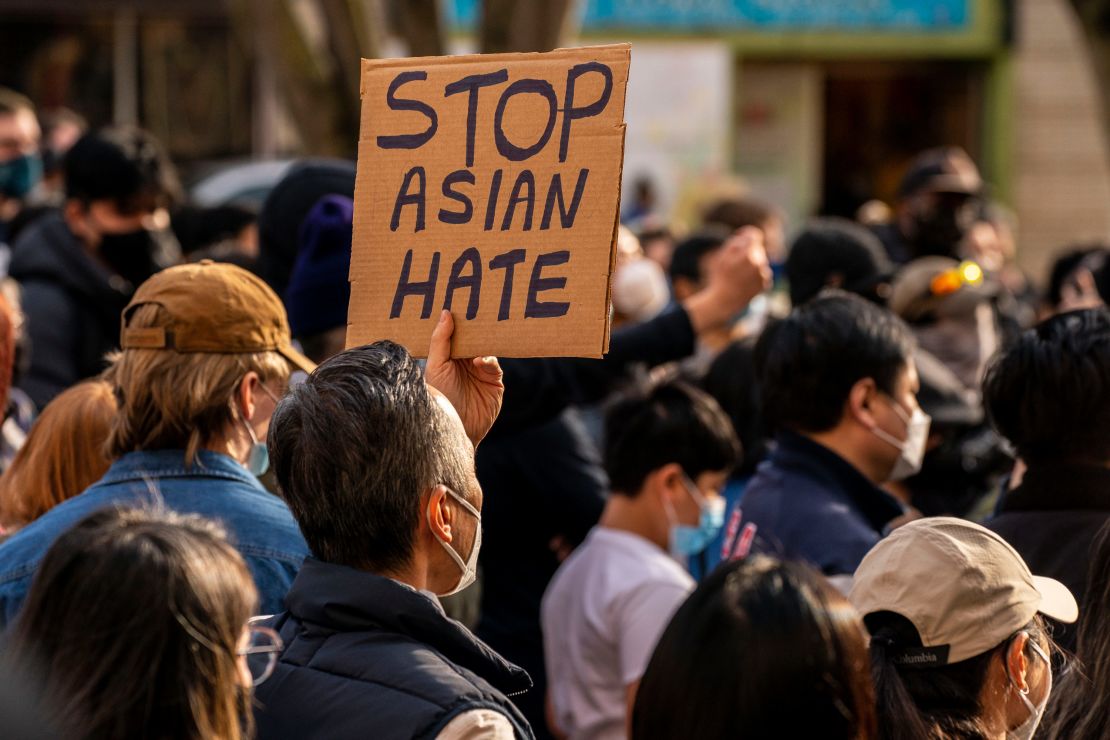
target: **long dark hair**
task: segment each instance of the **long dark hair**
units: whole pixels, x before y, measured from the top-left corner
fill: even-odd
[[[1101,529],[1092,547],[1083,605],[1080,611],[1076,657],[1080,660],[1073,670],[1065,672],[1049,706],[1044,737],[1061,740],[1110,740],[1110,723],[1106,722],[1110,714],[1110,632],[1106,628],[1110,613],[1110,522]]]
[[[980,698],[992,660],[1005,651],[1012,637],[984,653],[959,662],[937,667],[901,666],[892,661],[893,653],[922,645],[918,631],[908,619],[892,612],[877,612],[864,617],[871,636],[870,649],[877,707],[879,736],[909,740],[987,740],[991,735],[983,720],[984,710]],[[1029,634],[1029,641],[1051,646],[1040,615],[1020,631]],[[1026,647],[1028,659],[1033,660],[1033,647]]]
[[[249,729],[249,693],[244,687],[237,651],[244,627],[257,604],[257,592],[246,566],[218,526],[199,517],[138,510],[107,509],[91,514],[60,537],[45,555],[10,637],[13,662],[28,674],[40,676],[47,697],[70,736],[90,740],[130,737],[169,740],[239,740]]]
[[[715,570],[680,608],[665,631],[643,677],[633,710],[632,735],[633,740],[665,740],[694,737],[813,737],[870,740],[875,737],[875,712],[864,626],[846,599],[809,566],[758,556],[726,564]]]

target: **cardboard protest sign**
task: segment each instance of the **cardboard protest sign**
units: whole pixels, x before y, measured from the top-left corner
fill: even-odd
[[[361,127],[356,185],[347,346],[388,338],[401,343],[417,356],[424,356],[441,308],[450,309],[455,319],[453,356],[601,356],[609,347],[609,283],[613,265],[625,129],[623,115],[631,46],[625,44],[539,53],[363,60]]]

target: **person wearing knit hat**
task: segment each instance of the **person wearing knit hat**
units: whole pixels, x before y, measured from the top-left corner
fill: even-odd
[[[793,242],[785,264],[785,272],[789,284],[791,303],[796,307],[809,300],[826,288],[838,288],[864,297],[876,303],[883,303],[889,294],[889,283],[894,269],[879,240],[865,228],[845,219],[830,217],[811,220]]]
[[[262,613],[276,612],[309,550],[286,504],[263,488],[258,479],[269,467],[266,441],[272,416],[294,369],[310,373],[316,366],[293,347],[286,313],[278,296],[257,276],[233,265],[206,261],[165,269],[142,284],[124,310],[120,321],[122,351],[114,358],[109,378],[121,406],[108,434],[107,452],[114,462],[103,477],[84,492],[52,508],[0,545],[0,625],[11,620],[22,605],[38,562],[59,535],[95,509],[156,503],[169,509],[218,519],[231,535],[255,578]]]
[[[294,164],[268,195],[258,216],[259,248],[259,270],[262,277],[278,295],[285,295],[298,252],[301,225],[311,209],[324,195],[335,194],[354,198],[355,164],[349,161],[332,159],[307,159]]]
[[[326,195],[313,206],[300,229],[298,254],[285,295],[285,302],[293,335],[301,344],[309,358],[319,363],[344,349],[350,291],[348,278],[351,258],[353,203],[351,198],[340,195]]]
[[[1069,624],[1076,621],[1079,609],[1070,591],[1058,581],[1033,575],[1020,555],[999,536],[981,526],[960,519],[939,517],[916,520],[892,532],[865,556],[855,574],[849,599],[862,616],[871,636],[871,654],[877,694],[880,737],[930,738],[935,737],[1032,738],[1045,710],[1052,688],[1051,643],[1046,634],[1045,617]]]

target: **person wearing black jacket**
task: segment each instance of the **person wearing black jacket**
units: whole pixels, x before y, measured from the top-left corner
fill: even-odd
[[[719,330],[771,283],[761,232],[745,228],[725,243],[706,277],[707,287],[652,320],[615,331],[604,360],[560,358],[504,360],[506,393],[501,415],[477,454],[478,477],[485,493],[481,615],[476,633],[505,657],[529,671],[537,688],[513,699],[540,736],[546,738],[544,712],[546,677],[540,619],[540,599],[559,564],[599,520],[609,487],[597,450],[572,407],[607,398],[637,363],[651,367],[691,355],[698,335]]]
[[[652,366],[691,355],[697,336],[720,329],[769,284],[771,275],[759,229],[743,229],[727,242],[706,278],[707,287],[649,321],[614,331],[605,358],[502,358],[505,383],[504,402],[496,422],[476,455],[478,478],[485,492],[484,529],[479,637],[530,672],[538,688],[513,698],[542,736],[544,667],[539,612],[543,592],[564,555],[582,540],[601,515],[608,486],[596,449],[579,422],[574,406],[596,402],[608,396],[636,364]],[[319,247],[338,239],[350,240],[350,224],[336,222],[325,232],[304,226],[290,285],[312,284],[315,296],[333,294],[347,289],[346,256]],[[301,291],[292,289],[285,294],[291,315],[307,315],[316,330],[324,333],[344,328],[342,315],[323,317],[328,303],[315,300],[301,307]],[[471,611],[472,605],[455,605],[460,615]]]
[[[474,474],[473,451],[497,417],[503,394],[502,374],[495,358],[450,361],[451,316],[444,310],[433,334],[425,373],[403,347],[386,341],[347,350],[325,361],[276,408],[268,434],[269,452],[280,487],[315,557],[307,558],[286,599],[287,611],[272,620],[285,646],[271,677],[257,692],[256,726],[259,740],[282,738],[310,739],[475,737],[531,739],[532,731],[507,696],[532,687],[526,672],[501,658],[460,624],[446,617],[436,597],[460,592],[473,582],[482,539],[482,491]]]
[[[1003,496],[997,515],[985,524],[1004,538],[1020,553],[1033,571],[1062,581],[1081,603],[1084,599],[1092,548],[1098,532],[1110,518],[1110,357],[1110,312],[1102,308],[1061,314],[1024,333],[1015,344],[990,367],[984,382],[984,398],[988,415],[997,430],[1013,445],[1026,468],[1018,486]],[[1059,624],[1052,637],[1065,649],[1075,650],[1075,627]]]
[[[72,147],[66,158],[66,202],[62,211],[42,216],[20,234],[14,245],[9,274],[20,283],[31,353],[30,366],[20,386],[40,408],[66,388],[105,369],[105,354],[119,347],[120,314],[137,287],[154,273],[179,261],[181,250],[168,230],[167,208],[180,189],[171,162],[155,139],[141,130],[121,126],[87,134]]]

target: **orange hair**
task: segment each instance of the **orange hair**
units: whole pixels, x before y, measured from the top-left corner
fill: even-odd
[[[110,384],[100,379],[81,383],[65,391],[48,404],[34,424],[23,446],[16,455],[10,467],[0,478],[0,526],[7,530],[19,528],[33,521],[55,506],[82,492],[104,475],[111,463],[106,445],[117,410],[117,402]]]

